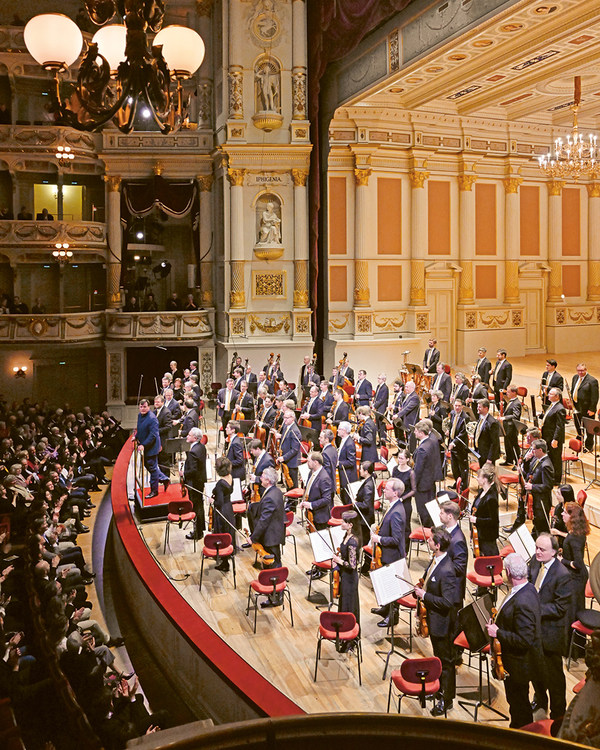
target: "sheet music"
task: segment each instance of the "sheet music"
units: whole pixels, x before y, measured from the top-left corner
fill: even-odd
[[[310,469],[307,462],[299,465],[298,469],[299,475],[305,488],[306,486],[310,472]]]
[[[527,562],[532,558],[535,553],[535,542],[528,528],[523,524],[508,536],[508,541],[516,552],[518,554]]]
[[[437,499],[438,505],[441,505],[441,503],[448,501],[452,500],[451,499],[447,493],[443,493],[443,494],[438,495],[436,499]]]
[[[233,491],[231,497],[231,503],[243,503],[244,501],[242,491],[241,480],[238,478],[233,478]]]
[[[440,507],[437,499],[433,499],[425,504],[425,506],[435,526],[441,526],[440,511]]]
[[[387,468],[390,475],[391,476],[395,467],[398,465],[395,457],[392,457],[387,463]]]
[[[405,596],[414,589],[410,572],[408,568],[406,558],[403,558],[395,562],[370,571],[369,573],[378,605],[383,606],[400,598]]]
[[[358,491],[363,484],[364,480],[360,480],[351,483],[346,487],[352,497],[353,501],[356,501]]]
[[[213,480],[214,478],[212,461],[210,457],[206,457],[206,476],[209,481]]]
[[[318,531],[310,532],[309,537],[313,553],[313,558],[315,562],[324,562],[332,559],[332,556],[342,543],[346,532],[340,525]]]

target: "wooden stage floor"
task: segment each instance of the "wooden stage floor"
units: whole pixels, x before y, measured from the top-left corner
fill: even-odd
[[[376,603],[369,578],[362,577],[359,586],[363,648],[362,687],[358,683],[355,655],[337,654],[332,644],[324,644],[316,683],[313,681],[319,612],[316,602],[307,600],[308,579],[305,573],[311,566],[312,556],[306,532],[297,521],[291,527],[296,537],[298,550],[298,565],[294,561],[293,543],[288,543],[284,549],[283,562],[290,570],[289,582],[294,614],[294,628],[290,624],[288,609],[276,608],[258,612],[257,633],[252,632],[252,613],[246,618],[245,609],[249,581],[256,577],[257,571],[252,566],[254,555],[253,550],[242,550],[237,558],[237,590],[233,589],[233,574],[216,571],[213,563],[205,564],[203,587],[199,592],[200,554],[193,552],[193,542],[185,539],[186,530],[172,526],[169,547],[163,555],[165,523],[142,525],[141,530],[149,548],[181,594],[212,628],[246,660],[307,712],[340,711],[386,712],[389,679],[383,680],[384,659],[377,651],[389,651],[389,642],[385,630],[377,627],[378,618],[369,611]],[[409,625],[401,619],[396,635],[397,652],[391,656],[390,668],[399,668],[403,657],[432,655],[430,640],[414,636],[412,652],[408,642]],[[515,384],[527,386],[536,395],[547,355],[536,355],[513,361]],[[457,700],[477,701],[477,659],[473,659],[473,669],[464,664],[457,669]],[[600,375],[600,353],[558,356],[560,373],[572,375],[578,362],[586,360],[591,374]],[[572,688],[585,674],[585,663],[578,661],[567,674],[567,702],[573,697]],[[492,704],[500,711],[508,713],[502,684],[492,679]],[[415,582],[421,575],[428,559],[422,550],[419,555],[412,554],[411,574]],[[600,547],[600,529],[593,527],[588,542],[592,560]],[[448,718],[471,721],[473,717],[455,701]],[[503,726],[508,724],[483,707],[479,713],[479,720]],[[329,586],[325,578],[313,584],[313,594],[319,592],[322,603],[326,601]],[[403,713],[421,714],[422,710],[415,700],[404,700]],[[593,462],[590,455],[584,457],[587,481],[593,477]],[[588,502],[600,505],[598,487],[588,490]],[[215,425],[209,421],[210,453],[214,453]],[[576,490],[584,486],[581,478],[572,474],[570,478]],[[511,492],[509,509],[516,512],[516,499]],[[571,425],[567,431],[574,434]]]

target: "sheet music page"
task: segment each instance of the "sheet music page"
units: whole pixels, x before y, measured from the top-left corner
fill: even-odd
[[[387,463],[387,468],[390,475],[391,476],[395,467],[398,465],[395,457],[392,457]]]
[[[231,497],[231,503],[240,503],[244,502],[242,491],[241,482],[240,478],[233,478],[233,491]]]
[[[217,483],[216,481],[210,481],[205,483],[204,489],[204,493],[207,498],[208,498],[212,497],[213,491]]]
[[[442,502],[450,501],[450,496],[446,493],[440,495],[436,498],[439,506]]]
[[[214,478],[212,461],[210,457],[206,457],[206,472],[207,480],[213,480]]]
[[[350,493],[353,500],[355,501],[359,490],[365,480],[359,480],[351,483],[346,487]]]
[[[532,558],[535,553],[535,543],[527,527],[523,524],[508,536],[508,541],[516,552],[518,554],[527,562]]]
[[[391,564],[383,566],[375,570],[371,570],[369,573],[378,605],[383,606],[400,598],[406,595],[413,590],[412,580],[405,557]]]
[[[313,559],[317,562],[322,562],[332,559],[332,555],[336,553],[342,542],[346,532],[341,526],[333,526],[319,531],[311,532],[309,538],[313,552]]]
[[[426,503],[425,506],[428,511],[435,526],[441,526],[440,513],[440,508],[437,498]]]
[[[305,488],[306,486],[310,472],[310,467],[309,469],[308,463],[302,463],[298,468],[299,475]]]

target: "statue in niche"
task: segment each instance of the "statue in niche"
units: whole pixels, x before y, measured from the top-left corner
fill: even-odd
[[[280,73],[279,66],[273,58],[267,57],[258,62],[255,68],[255,112],[280,112]]]
[[[261,214],[258,235],[258,245],[276,245],[281,244],[281,220],[275,211],[275,204],[269,200]]]

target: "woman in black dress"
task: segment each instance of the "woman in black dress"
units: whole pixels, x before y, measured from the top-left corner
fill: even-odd
[[[375,521],[375,512],[374,505],[376,494],[376,487],[374,473],[374,463],[370,461],[363,461],[360,466],[359,471],[360,477],[363,481],[356,495],[355,506],[357,508],[363,539],[369,538],[370,534],[370,529]],[[361,571],[362,575],[367,575],[370,567],[370,558],[365,557]]]
[[[213,490],[212,496],[213,510],[213,518],[212,533],[229,533],[232,537],[234,547],[235,549],[235,518],[231,501],[231,495],[233,491],[232,467],[230,461],[225,457],[220,457],[216,459],[215,466],[217,474],[220,477]],[[229,560],[224,558],[216,568],[225,572],[229,570]]]
[[[397,464],[392,473],[392,478],[398,478],[403,482],[405,489],[404,493],[401,498],[405,513],[405,549],[409,550],[409,538],[411,531],[412,499],[416,492],[416,480],[415,473],[411,466],[412,463],[410,453],[407,449],[401,449],[396,456]]]
[[[570,618],[569,623],[575,622],[578,611],[585,608],[585,589],[588,578],[588,571],[584,561],[586,538],[590,532],[590,526],[583,510],[577,503],[569,502],[565,504],[562,516],[568,532],[562,543],[562,563],[570,571],[572,592]],[[579,655],[583,655],[582,648]]]
[[[497,542],[499,531],[498,486],[495,467],[489,461],[478,471],[477,478],[480,489],[473,502],[470,518],[471,526],[477,528],[480,556],[494,556],[498,554]]]
[[[338,612],[349,612],[355,615],[357,622],[360,622],[360,610],[358,586],[359,580],[358,568],[359,552],[362,546],[362,537],[360,519],[356,511],[347,511],[342,514],[342,527],[346,533],[339,549],[339,554],[334,554],[332,558],[339,570],[340,576],[340,587]],[[342,643],[342,650],[347,650],[343,647],[347,645]]]
[[[575,497],[573,487],[567,484],[556,488],[553,492],[553,501],[556,503],[553,508],[553,514],[551,520],[551,533],[559,537],[566,537],[568,533],[567,527],[562,516],[566,503],[575,502]]]

